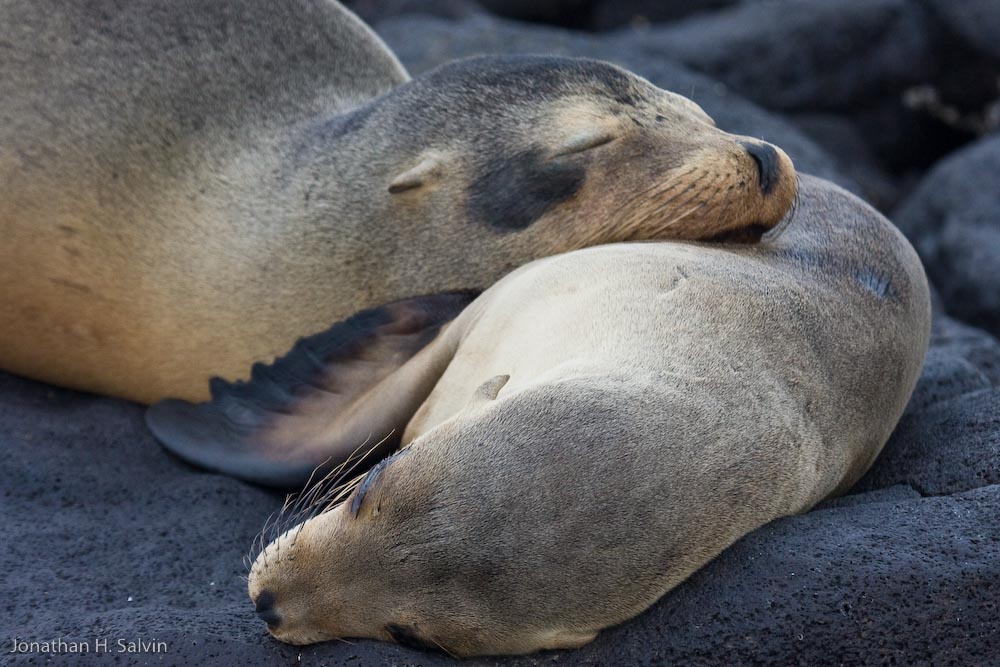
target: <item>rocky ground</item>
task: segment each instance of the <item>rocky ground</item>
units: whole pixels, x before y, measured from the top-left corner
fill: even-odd
[[[453,58],[479,53],[543,52],[609,59],[698,102],[727,130],[765,138],[784,147],[801,170],[831,178],[873,202],[907,234],[923,258],[936,291],[933,340],[923,375],[902,422],[874,467],[850,494],[804,515],[779,520],[746,537],[640,617],[605,633],[585,649],[470,664],[859,665],[1000,665],[1000,342],[1000,188],[1000,4],[994,0],[688,0],[355,0],[352,4],[380,33],[414,74]],[[451,658],[376,642],[336,643],[298,649],[273,642],[251,612],[242,582],[241,555],[280,497],[246,484],[194,470],[165,454],[145,430],[139,405],[79,394],[0,374],[0,456],[3,509],[1,661],[43,665],[44,655],[10,656],[9,638],[118,638],[166,641],[167,654],[117,654],[114,664],[444,664]],[[79,661],[109,662],[109,656],[90,656]]]

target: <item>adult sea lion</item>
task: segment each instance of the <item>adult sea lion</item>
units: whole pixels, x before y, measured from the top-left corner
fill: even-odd
[[[679,243],[615,244],[538,260],[510,274],[471,303],[461,293],[412,299],[361,313],[320,336],[303,341],[272,367],[259,367],[249,385],[217,385],[213,403],[164,402],[149,409],[148,421],[166,446],[192,461],[255,481],[293,483],[328,456],[342,461],[357,445],[401,431],[404,449],[372,468],[346,499],[283,533],[256,557],[249,579],[249,595],[274,637],[294,644],[341,637],[372,637],[440,648],[456,655],[515,653],[581,646],[603,629],[638,614],[737,539],[772,519],[808,510],[821,499],[845,491],[866,471],[890,435],[916,383],[928,344],[930,313],[928,287],[919,259],[902,235],[875,210],[827,181],[803,177],[798,211],[784,233],[759,245]]]
[[[0,368],[53,383],[149,402],[168,396],[204,400],[209,376],[240,378],[255,360],[269,360],[305,335],[363,308],[417,294],[486,287],[513,268],[535,258],[599,243],[644,238],[703,239],[734,232],[753,237],[778,222],[794,196],[796,175],[786,155],[768,144],[719,131],[697,105],[607,63],[559,58],[489,58],[456,62],[412,80],[382,42],[352,14],[332,0],[88,0],[5,0],[0,9]]]

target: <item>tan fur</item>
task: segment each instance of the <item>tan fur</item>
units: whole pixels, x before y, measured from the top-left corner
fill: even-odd
[[[332,0],[100,1],[79,5],[53,0],[8,0],[0,9],[0,228],[0,368],[58,384],[149,402],[168,396],[205,399],[208,377],[242,378],[254,361],[271,359],[296,339],[364,307],[410,295],[488,286],[514,267],[539,257],[599,243],[644,238],[704,238],[750,226],[772,227],[794,197],[794,171],[783,153],[780,183],[771,195],[760,194],[754,164],[732,135],[719,131],[696,105],[608,65],[563,59],[460,62],[412,81],[386,47],[355,17]],[[582,168],[587,178],[571,196],[543,208],[522,228],[503,228],[528,198],[515,190],[539,181],[523,170],[543,173]],[[557,156],[566,141],[603,126],[616,140],[592,150]],[[475,211],[469,201],[478,194],[488,200]],[[496,86],[482,81],[514,72]]]
[[[928,342],[930,311],[926,279],[916,254],[896,229],[873,209],[828,182],[804,177],[799,211],[782,235],[755,246],[665,243],[606,245],[536,261],[506,277],[469,306],[438,338],[399,370],[411,374],[445,352],[451,361],[405,430],[403,450],[370,475],[345,502],[305,522],[267,547],[254,563],[249,582],[251,600],[267,592],[279,619],[270,632],[283,642],[306,643],[341,637],[402,638],[458,655],[514,653],[580,646],[601,630],[638,614],[744,534],[775,518],[804,511],[853,484],[873,461],[894,428],[918,377]],[[394,375],[374,391],[391,401]]]

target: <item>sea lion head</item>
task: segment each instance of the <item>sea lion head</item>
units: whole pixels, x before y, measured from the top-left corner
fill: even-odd
[[[447,536],[453,529],[441,524],[439,533],[432,527],[434,507],[439,507],[438,485],[429,475],[427,450],[407,448],[378,463],[365,474],[347,498],[299,524],[262,549],[253,563],[248,582],[249,595],[257,613],[275,638],[290,644],[306,644],[334,639],[365,637],[391,641],[420,648],[443,649],[436,637],[454,637],[455,627],[445,619],[460,615],[448,583],[454,573],[441,570],[452,559],[435,551],[454,548]],[[421,531],[429,531],[416,541],[412,538]],[[478,615],[469,613],[469,622]]]
[[[259,617],[266,622],[270,633],[280,640],[294,644],[305,644],[336,638],[372,636],[378,637],[395,613],[399,595],[394,595],[389,581],[373,575],[374,570],[389,572],[382,564],[371,560],[370,553],[381,552],[381,558],[395,558],[385,541],[384,525],[394,520],[399,510],[400,497],[382,498],[384,492],[398,483],[398,470],[388,471],[400,454],[382,461],[370,470],[348,499],[290,529],[263,549],[254,562],[249,579],[249,594]],[[387,629],[382,638],[392,640]],[[360,603],[361,596],[372,603]]]
[[[579,619],[576,610],[600,607],[579,598],[579,586],[569,585],[568,572],[554,573],[542,564],[569,534],[579,532],[554,511],[558,497],[543,493],[546,475],[566,475],[552,466],[540,466],[529,433],[513,445],[520,458],[505,472],[496,466],[504,448],[485,439],[537,397],[528,395],[488,414],[477,407],[442,425],[372,468],[344,501],[297,526],[263,549],[252,566],[248,587],[249,597],[274,638],[293,644],[352,638],[373,638],[456,655],[519,654],[543,649],[579,647],[593,639],[597,629],[560,627],[559,618]],[[531,503],[537,514],[515,530],[503,512],[520,512]],[[540,483],[535,493],[525,493],[512,478],[522,470]],[[535,521],[566,526],[545,540],[535,538]],[[598,582],[586,594],[597,598],[607,592]]]
[[[390,219],[422,219],[440,235],[455,227],[465,234],[497,238],[513,244],[521,237],[548,254],[606,242],[657,239],[704,240],[724,236],[755,239],[782,220],[794,201],[798,184],[793,164],[783,150],[758,139],[726,133],[692,100],[659,88],[638,76],[606,62],[571,58],[518,56],[472,58],[449,63],[418,77],[339,122],[338,133],[353,133],[360,143],[353,148],[370,171],[362,181],[376,184],[380,191],[371,195],[384,203],[380,215]],[[362,128],[385,128],[380,132],[358,132]]]
[[[657,581],[680,582],[698,559],[698,553],[680,553],[670,539],[653,546],[635,537],[635,523],[664,522],[681,526],[680,514],[646,502],[656,475],[647,474],[662,457],[654,449],[608,458],[607,440],[627,441],[633,418],[617,418],[621,379],[567,378],[501,394],[510,376],[500,374],[482,383],[459,412],[420,433],[405,447],[370,469],[344,500],[317,514],[263,549],[253,563],[248,581],[249,598],[275,638],[293,644],[352,638],[372,638],[464,656],[532,653],[539,650],[583,647],[611,622],[620,622],[644,610],[663,592]]]

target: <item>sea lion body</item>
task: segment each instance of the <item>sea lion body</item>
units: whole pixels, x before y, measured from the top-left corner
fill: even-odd
[[[0,367],[59,384],[146,401],[171,393],[193,396],[203,393],[210,368],[223,375],[243,372],[255,355],[265,356],[283,335],[273,309],[280,303],[288,321],[320,328],[327,312],[309,313],[318,291],[295,267],[311,255],[296,252],[318,220],[304,206],[291,203],[274,181],[292,170],[287,139],[298,122],[351,109],[409,79],[399,62],[363,23],[337,3],[320,0],[285,2],[158,0],[77,2],[14,0],[0,4],[0,39],[5,43],[0,64],[0,248]],[[347,295],[359,288],[341,275],[340,287]],[[326,270],[335,273],[345,257],[331,257]]]
[[[532,259],[598,243],[643,238],[701,238],[774,226],[794,197],[795,175],[787,156],[765,143],[720,132],[696,105],[606,63],[558,58],[490,58],[456,62],[412,80],[380,40],[352,14],[331,0],[115,1],[10,0],[0,6],[0,232],[0,367],[48,382],[149,402],[168,396],[205,399],[209,377],[241,378],[254,361],[269,360],[296,340],[360,309],[417,294],[486,287],[512,269]]]
[[[586,249],[530,263],[490,288],[397,370],[357,390],[358,400],[323,417],[328,439],[349,428],[357,414],[368,433],[378,438],[398,427],[396,406],[412,393],[401,451],[374,467],[343,502],[290,529],[261,552],[252,568],[248,592],[275,637],[296,644],[357,635],[412,643],[460,655],[518,653],[585,644],[599,631],[639,613],[738,538],[772,519],[807,510],[822,499],[845,491],[865,472],[889,437],[917,381],[928,344],[930,312],[927,282],[917,256],[901,234],[875,210],[833,184],[804,176],[797,213],[783,233],[756,246],[679,243],[622,244]],[[231,412],[221,393],[210,408],[172,403],[150,411],[151,425],[171,445],[170,425],[195,424],[203,436],[214,419],[246,424],[247,409],[274,409],[268,432],[292,433],[281,422],[305,423],[317,398],[302,394],[285,404],[271,395],[238,393],[240,412]],[[360,367],[335,354],[321,379],[307,382],[348,391],[337,375],[357,382]],[[273,441],[272,465],[277,466],[303,442],[287,436],[285,452]]]

